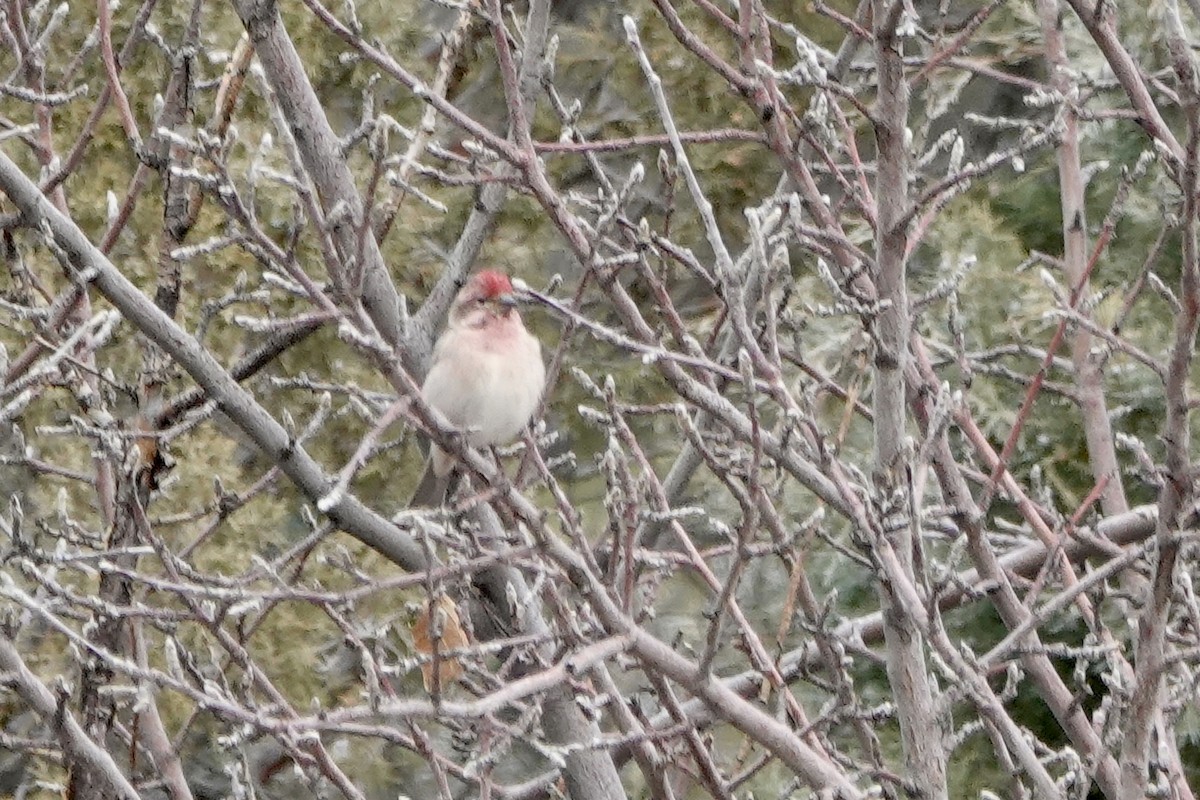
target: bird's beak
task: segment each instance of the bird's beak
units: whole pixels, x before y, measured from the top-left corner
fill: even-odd
[[[521,299],[514,293],[506,293],[500,295],[495,298],[497,303],[501,306],[509,308],[514,308],[520,305]]]

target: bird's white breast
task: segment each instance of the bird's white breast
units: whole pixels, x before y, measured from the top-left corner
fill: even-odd
[[[524,329],[518,319],[509,323],[480,328],[461,327],[447,331],[439,341],[435,353],[435,359],[422,390],[426,400],[441,411],[456,426],[467,433],[467,440],[474,446],[506,444],[516,438],[532,417],[544,386],[545,374],[538,341]]]

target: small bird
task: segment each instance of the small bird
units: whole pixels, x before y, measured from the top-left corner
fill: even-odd
[[[423,399],[442,414],[465,435],[467,443],[474,447],[505,445],[517,438],[534,415],[546,382],[540,342],[527,330],[516,307],[519,301],[508,275],[489,269],[474,274],[459,291],[450,308],[447,326],[435,345],[432,364],[422,388]],[[411,503],[415,506],[436,507],[445,503],[455,465],[455,458],[433,443],[425,472]]]

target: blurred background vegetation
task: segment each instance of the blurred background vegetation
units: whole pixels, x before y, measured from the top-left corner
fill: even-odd
[[[1054,297],[1030,254],[1061,255],[1061,225],[1054,151],[1029,153],[1020,171],[1007,166],[951,201],[911,257],[912,292],[928,290],[953,271],[973,263],[961,287],[959,317],[970,352],[1021,342],[1044,346],[1057,324]],[[624,42],[620,16],[632,14],[683,129],[758,128],[752,112],[727,84],[682,49],[648,4],[564,0],[555,6],[554,32],[559,38],[556,85],[564,99],[582,103],[581,130],[591,140],[661,133],[641,73]],[[156,527],[178,548],[212,527],[193,559],[197,569],[236,577],[250,569],[249,553],[269,559],[311,532],[303,499],[279,476],[244,508],[214,523],[214,474],[236,493],[268,474],[272,465],[217,417],[172,443],[177,466],[150,511]],[[247,643],[254,656],[297,706],[337,707],[356,688],[354,658],[336,627],[312,606],[295,602],[273,610]],[[336,131],[346,134],[360,122],[365,95],[403,125],[415,128],[423,106],[355,57],[298,2],[284,2],[283,16]],[[950,69],[934,72],[913,97],[914,153],[954,125],[965,135],[969,160],[979,160],[1015,135],[970,115],[1045,119],[1051,112],[1026,107],[1020,88]],[[333,330],[322,330],[288,352],[249,384],[254,393],[278,418],[289,414],[302,428],[321,401],[302,379],[351,385],[376,409],[391,389]],[[416,305],[433,283],[473,204],[474,191],[425,179],[416,184],[446,211],[408,195],[382,248],[399,289]],[[1041,401],[1022,435],[1014,471],[1026,479],[1035,467],[1053,508],[1075,509],[1092,487],[1082,428],[1068,400]],[[697,144],[689,150],[732,249],[745,245],[745,210],[773,192],[780,175],[776,157],[760,142]],[[1166,181],[1145,179],[1137,183],[1094,277],[1096,319],[1103,324],[1114,319],[1173,200]],[[543,287],[558,273],[572,283],[580,269],[535,201],[512,193],[481,259]],[[845,385],[868,380],[857,322],[810,312],[833,301],[806,253],[795,253],[791,279],[808,361]],[[585,521],[604,537],[603,436],[585,427],[575,409],[588,397],[564,371],[548,407],[547,422],[574,454],[561,476]],[[123,198],[137,165],[112,108],[65,190],[75,220],[96,241],[105,228],[109,191]],[[362,29],[415,73],[431,81],[442,32],[455,14],[422,0],[357,4]],[[1137,160],[1147,143],[1130,120],[1085,123],[1083,144],[1091,231],[1107,214],[1120,174]],[[973,40],[970,57],[1007,72],[1044,78],[1037,19],[1030,3],[1008,3],[992,16]],[[1109,405],[1120,426],[1158,454],[1155,438],[1163,417],[1161,389],[1152,374],[1116,353],[1107,370]],[[21,497],[28,518],[51,517],[60,504],[95,533],[100,525],[93,493],[80,483],[0,465],[0,494]],[[358,477],[353,490],[386,515],[401,508],[420,473],[421,457],[413,434],[396,426],[391,444]],[[498,132],[507,122],[489,35],[479,26],[471,35],[451,101]],[[565,352],[566,365],[615,376],[625,403],[672,400],[651,366],[577,334]],[[264,136],[278,137],[262,98],[263,80],[253,72],[237,112],[230,162],[242,182],[253,163],[290,173],[283,148],[264,146]],[[256,264],[233,246],[189,264],[178,320],[195,330],[206,302],[230,293],[243,272],[257,290]],[[397,569],[348,537],[324,540],[304,567],[308,582],[334,589],[394,575]],[[218,79],[243,30],[228,3],[204,3],[195,126],[205,125]],[[152,294],[162,222],[161,190],[150,190],[110,255],[123,273]],[[962,375],[949,356],[941,368],[948,382],[970,387],[970,405],[994,443],[1004,441],[1025,388],[1001,375]],[[411,774],[422,762],[392,746],[354,744],[344,764],[373,799],[413,792]],[[875,609],[867,574],[831,549],[816,549],[807,562],[811,579],[845,617]],[[237,323],[238,315],[283,317],[298,310],[275,292],[228,305],[208,329],[204,343],[226,364],[251,347],[256,335]],[[409,652],[410,598],[384,592],[357,608],[363,638],[397,659]],[[172,64],[161,48],[144,41],[124,66],[123,81],[141,130],[147,131]],[[331,420],[308,445],[331,472],[350,458],[367,423],[356,403],[339,393]],[[667,218],[653,145],[600,156],[606,169],[620,177],[639,159],[649,173],[630,208],[658,228]],[[73,144],[106,77],[93,49],[72,81],[89,85],[88,95],[53,112],[55,146],[61,153]],[[128,325],[99,356],[100,369],[111,372],[114,401],[131,414],[141,356]],[[189,735],[187,765],[204,798],[227,791],[209,737],[217,728],[201,717]],[[1137,304],[1121,330],[1134,344],[1156,353],[1170,338],[1171,313],[1158,299]],[[677,577],[653,628],[703,636],[697,588]],[[55,78],[94,28],[94,8],[72,4],[47,53],[50,77]],[[953,760],[953,796],[973,796],[999,777],[985,738]],[[744,600],[770,639],[787,575],[780,565],[745,583]],[[804,4],[766,0],[765,7],[831,51],[842,41],[842,29]],[[254,195],[257,214],[282,244],[295,224],[292,195],[261,179]],[[86,473],[91,467],[86,440],[47,433],[27,442],[43,460]],[[1154,69],[1167,57],[1154,38],[1152,13],[1125,15],[1121,37]],[[977,606],[950,617],[979,653],[1004,632],[993,612]],[[564,192],[593,193],[596,185],[580,156],[549,153],[544,158]],[[66,423],[77,411],[70,395],[52,390],[22,419],[24,431]],[[703,234],[690,202],[670,206],[670,235],[707,260]],[[670,466],[676,444],[662,417],[647,416],[639,433],[663,472]],[[152,25],[170,47],[182,38],[190,3],[159,2]],[[715,519],[737,513],[717,482],[700,480],[691,490]],[[936,300],[915,321],[931,341],[949,341],[947,304]],[[1096,54],[1068,18],[1069,44],[1081,76],[1101,73]],[[29,661],[50,676],[63,661],[62,640],[47,633]],[[1033,695],[1021,699],[1020,722],[1045,735],[1056,726]],[[712,19],[690,3],[680,3],[682,19],[710,41],[726,41]],[[871,424],[854,418],[841,445],[845,453],[870,453]],[[887,700],[883,670],[864,665],[857,676],[867,700]],[[219,209],[207,204],[189,241],[217,236],[227,223]],[[31,251],[28,265],[56,291],[66,282],[48,254]],[[534,311],[530,323],[550,351],[560,339],[560,321]],[[0,325],[0,338],[11,355],[22,351],[29,329],[12,319]],[[561,123],[542,101],[534,130],[538,140],[558,141]],[[1177,280],[1179,246],[1170,240],[1155,270],[1169,286]],[[1130,459],[1129,499],[1148,503],[1156,494]],[[698,290],[687,321],[702,333],[715,313]],[[0,117],[24,124],[31,108],[12,97],[0,97]],[[12,138],[0,145],[32,175],[39,169],[29,150]],[[763,773],[754,785],[773,797],[791,778],[780,769]],[[114,41],[123,42],[138,4],[127,3],[115,15]],[[1016,353],[995,362],[1027,375],[1036,370],[1036,359]],[[364,146],[350,152],[351,165],[364,181],[370,162]],[[182,703],[166,702],[170,730],[193,712]],[[297,249],[301,263],[320,261],[308,232]],[[434,140],[454,151],[461,135],[441,125]],[[291,791],[286,775],[264,787],[265,796],[283,797]],[[863,220],[850,220],[846,228],[868,245],[872,234]],[[824,411],[836,430],[843,404],[830,400]],[[41,761],[35,767],[51,786],[63,776]],[[418,670],[395,677],[407,689],[419,689]],[[859,118],[860,148],[870,149],[871,129]],[[807,516],[813,498],[796,496],[797,517]],[[805,108],[809,90],[790,89],[797,110]],[[952,10],[961,19],[981,5],[971,1]],[[1200,760],[1194,737],[1185,748],[1195,769]],[[0,52],[0,72],[14,68],[13,55]],[[741,743],[734,731],[717,729],[733,749]],[[654,300],[635,284],[631,290],[650,308]],[[1019,521],[1002,502],[991,513]],[[854,5],[841,0],[832,7],[851,15]],[[0,722],[12,723],[13,707],[0,710]],[[789,46],[778,46],[781,63],[792,57]],[[59,577],[88,586],[78,572]],[[794,646],[803,636],[796,631],[781,645]],[[177,374],[171,392],[190,385]]]

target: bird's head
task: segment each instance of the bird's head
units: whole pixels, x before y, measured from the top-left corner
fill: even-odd
[[[452,306],[450,314],[451,322],[463,322],[481,324],[492,319],[518,315],[515,310],[519,300],[509,277],[503,273],[493,269],[484,269],[472,275],[459,291]]]

